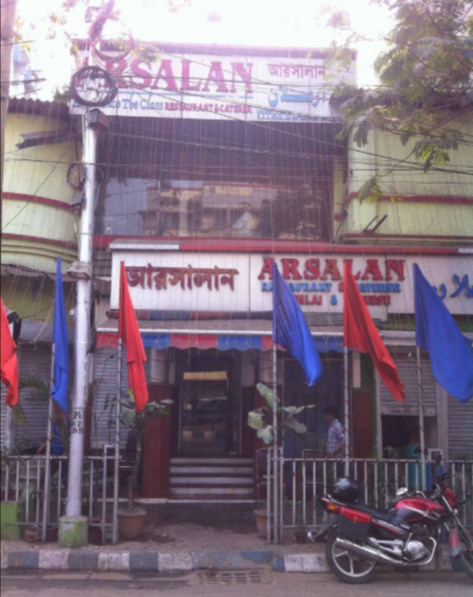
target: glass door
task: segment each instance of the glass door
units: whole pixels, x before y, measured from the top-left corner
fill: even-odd
[[[228,454],[232,450],[233,440],[233,407],[229,390],[229,384],[226,371],[202,371],[184,373],[180,399],[180,455],[185,456],[215,456]]]

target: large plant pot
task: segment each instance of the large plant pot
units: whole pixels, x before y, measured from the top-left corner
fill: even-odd
[[[119,526],[119,532],[121,537],[126,540],[134,540],[138,538],[142,530],[147,511],[143,509],[135,509],[131,511],[127,510],[121,510],[118,512]]]
[[[14,502],[2,502],[0,505],[1,533],[1,539],[20,539],[20,528],[18,525],[18,509],[19,511],[18,503]]]
[[[259,536],[264,539],[267,539],[267,524],[268,518],[266,509],[262,510],[255,510],[256,523]]]

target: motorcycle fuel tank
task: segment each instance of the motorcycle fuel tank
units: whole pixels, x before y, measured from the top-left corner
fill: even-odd
[[[419,521],[427,519],[437,521],[445,512],[443,507],[438,503],[422,497],[415,497],[411,498],[406,498],[401,500],[394,505],[398,515],[406,521]]]

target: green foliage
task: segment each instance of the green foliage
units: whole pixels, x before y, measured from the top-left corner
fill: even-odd
[[[250,411],[248,414],[248,426],[256,430],[258,430],[262,429],[264,424],[263,419],[263,417],[258,413],[254,411]]]
[[[42,402],[48,402],[50,395],[50,389],[48,383],[39,378],[33,377],[28,377],[21,380],[20,379],[19,386],[20,391],[27,388],[34,390],[33,395],[34,399],[36,399]]]
[[[263,384],[262,383],[258,383],[256,387],[258,391],[261,395],[266,401],[268,406],[272,409],[273,407],[274,399],[274,395],[272,390]]]
[[[306,436],[308,432],[306,425],[298,420],[295,416],[301,413],[306,409],[316,407],[312,405],[298,407],[294,406],[282,407],[278,398],[275,398],[273,391],[264,384],[258,383],[256,387],[259,392],[266,402],[266,405],[248,413],[248,418],[247,422],[248,426],[257,431],[257,437],[261,439],[265,444],[270,445],[274,441],[273,410],[274,401],[276,400],[278,415],[282,415],[283,422],[281,432],[286,428],[300,436]],[[279,429],[277,429],[279,437]]]
[[[19,390],[27,389],[27,388],[32,390],[32,399],[41,403],[47,403],[50,396],[50,389],[47,383],[36,377],[30,377],[24,378],[19,382]],[[17,428],[27,427],[27,419],[20,401],[12,409],[12,415],[14,423]]]
[[[12,407],[12,413],[14,424],[16,428],[27,427],[27,421],[26,416],[20,403],[20,401]]]
[[[363,184],[358,193],[358,197],[361,203],[365,200],[369,203],[378,201],[382,194],[381,188],[379,184],[379,180],[378,176],[372,176],[367,182]]]
[[[148,402],[142,412],[138,412],[135,407],[135,398],[132,390],[128,389],[127,391],[128,401],[122,401],[122,411],[121,422],[127,427],[132,428],[136,433],[143,431],[149,419],[158,417],[169,416],[168,406],[174,402],[171,400],[163,400],[159,402]]]
[[[360,147],[366,144],[369,132],[373,129],[385,131],[399,136],[404,145],[414,139],[415,147],[411,154],[422,163],[425,171],[449,163],[450,152],[457,149],[464,138],[458,124],[472,110],[473,100],[472,74],[473,70],[473,15],[466,16],[473,3],[466,0],[372,0],[379,4],[386,4],[395,15],[396,25],[388,38],[389,48],[375,60],[375,69],[380,81],[379,89],[359,89],[345,85],[337,90],[337,95],[345,100],[342,105],[347,122],[340,136],[344,138],[351,134],[355,143]],[[376,200],[378,192],[373,178],[360,193]],[[332,26],[342,28],[347,26],[346,22],[339,16],[332,15]]]

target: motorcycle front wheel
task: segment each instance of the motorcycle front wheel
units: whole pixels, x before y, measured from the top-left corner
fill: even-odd
[[[337,537],[337,531],[333,531],[329,537],[326,546],[326,560],[330,569],[341,581],[351,584],[361,584],[369,582],[373,579],[376,574],[376,563],[372,561],[362,559],[358,556],[336,546],[335,544]]]

